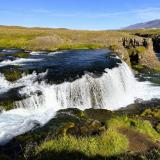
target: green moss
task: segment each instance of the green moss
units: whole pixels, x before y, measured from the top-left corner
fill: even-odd
[[[89,44],[85,43],[87,44],[71,44],[69,45],[65,44],[67,45],[62,45],[58,46],[58,50],[62,50],[73,49],[94,49],[103,48],[102,45],[96,44]]]
[[[140,47],[132,48],[128,49],[128,52],[129,56],[137,54],[141,54],[146,52],[146,48],[142,46],[138,46]]]
[[[153,118],[159,120],[160,120],[160,109],[146,109],[141,115],[141,116],[146,117]]]
[[[146,50],[146,48],[142,46],[137,47],[135,48],[137,53],[144,53]]]
[[[6,101],[2,102],[1,100],[0,105],[1,107],[6,110],[10,110],[14,108],[15,106],[13,101]]]
[[[154,67],[154,71],[159,73],[160,71],[160,67],[156,67],[155,69]]]
[[[40,154],[45,157],[49,159],[53,156],[55,152],[62,153],[62,157],[63,155],[62,151],[72,152],[76,152],[81,153],[89,157],[93,157],[94,156],[99,155],[107,157],[108,156],[120,154],[126,152],[128,148],[128,139],[123,135],[114,130],[108,130],[106,133],[101,136],[93,137],[83,137],[78,138],[71,136],[67,136],[53,140],[42,143],[41,145],[37,147],[36,152],[37,150],[37,154]],[[48,153],[52,153],[53,154],[48,154]],[[72,159],[72,157],[69,158]]]
[[[114,52],[115,51],[119,48],[117,45],[110,45],[108,48]]]
[[[147,70],[147,67],[143,65],[139,64],[135,65],[132,66],[132,67],[135,71],[140,72],[145,72],[145,70]],[[148,71],[146,71],[146,72],[147,72]]]
[[[135,49],[133,48],[129,49],[127,49],[129,56],[132,56],[130,55],[135,54]]]
[[[114,129],[123,128],[131,128],[139,132],[147,135],[151,138],[152,138],[153,141],[159,140],[160,138],[160,136],[152,126],[150,122],[146,120],[135,119],[129,118],[127,116],[124,116],[120,117],[114,118],[106,122],[106,127]]]
[[[6,79],[7,80],[12,82],[17,80],[21,78],[22,76],[22,72],[16,69],[17,70],[13,69],[14,70],[10,69],[12,70],[8,69],[4,69],[2,72],[4,75]]]
[[[105,122],[105,121],[114,117],[115,117],[115,113],[109,110],[103,109],[87,109],[84,111],[87,117],[93,119],[99,120],[101,122]]]
[[[12,54],[13,57],[24,58],[28,58],[29,56],[29,54],[27,53],[21,52],[23,53],[20,53]]]
[[[1,53],[0,56],[1,57],[10,56],[18,58],[28,58],[29,56],[29,54],[27,53],[22,52],[22,53],[9,54],[5,54]]]
[[[156,127],[157,132],[160,133],[160,122]]]

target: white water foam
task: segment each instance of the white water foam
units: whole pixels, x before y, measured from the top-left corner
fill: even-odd
[[[54,52],[50,52],[49,55],[52,55],[50,56],[62,53],[64,53],[64,51],[56,51]]]
[[[34,73],[23,78],[14,83],[10,83],[6,81],[4,77],[0,74],[0,81],[4,82],[4,87],[11,87],[16,86],[21,83],[27,87],[22,88],[20,92],[22,94],[30,95],[31,97],[16,103],[17,108],[9,111],[3,111],[0,115],[0,144],[4,144],[16,136],[26,132],[30,130],[38,123],[43,125],[53,118],[56,112],[61,109],[77,107],[83,110],[89,108],[103,108],[113,110],[126,106],[129,104],[133,103],[136,98],[140,98],[146,100],[153,98],[160,98],[160,86],[154,86],[148,82],[139,82],[135,79],[134,75],[126,63],[122,63],[119,67],[111,69],[106,69],[104,74],[98,78],[92,77],[91,75],[87,74],[73,82],[67,82],[57,85],[51,85],[44,82],[39,83],[34,81],[38,75]],[[42,95],[39,96],[35,94],[33,96],[32,93],[37,91],[41,91]],[[0,89],[1,93],[5,88]]]
[[[1,62],[0,63],[0,67],[11,65],[25,65],[25,62],[29,62],[42,61],[42,59],[38,59],[26,58],[17,58],[17,59],[12,61],[10,60],[5,60]]]

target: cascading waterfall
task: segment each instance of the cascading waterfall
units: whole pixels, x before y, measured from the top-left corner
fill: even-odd
[[[89,108],[103,108],[113,110],[123,107],[127,106],[129,104],[133,103],[136,98],[141,98],[147,100],[153,98],[160,98],[160,93],[159,91],[160,87],[156,86],[152,86],[150,82],[139,82],[135,79],[134,75],[130,69],[124,61],[123,63],[118,65],[120,66],[112,69],[105,69],[105,71],[101,77],[95,77],[95,75],[89,73],[84,75],[82,78],[78,79],[73,82],[65,82],[61,84],[56,85],[56,84],[51,85],[44,82],[35,82],[35,77],[38,76],[34,73],[23,78],[12,84],[8,82],[4,79],[3,75],[0,75],[0,81],[5,81],[5,85],[3,89],[0,85],[0,90],[4,91],[8,88],[16,87],[20,81],[25,87],[20,90],[20,94],[25,95],[29,95],[30,97],[21,101],[15,102],[16,108],[12,110],[7,111],[3,111],[0,115],[0,144],[4,144],[16,136],[31,130],[34,126],[38,124],[43,125],[53,118],[55,114],[59,109],[72,108],[79,108],[83,110]],[[36,91],[40,91],[41,95],[36,94]],[[45,74],[41,74],[40,76],[45,76]]]

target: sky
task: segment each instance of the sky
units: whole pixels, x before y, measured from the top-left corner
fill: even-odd
[[[11,25],[31,27],[40,27],[61,28],[89,30],[96,30],[119,29],[135,23],[143,22],[155,19],[160,19],[160,0],[0,0],[0,25]]]

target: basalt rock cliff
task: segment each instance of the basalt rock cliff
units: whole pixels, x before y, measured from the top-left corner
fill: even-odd
[[[150,38],[152,37],[144,37],[140,36],[142,37],[130,38],[122,38],[120,42],[119,40],[119,45],[117,46],[111,46],[110,49],[117,53],[120,57],[132,67],[137,66],[145,67],[156,70],[160,68],[160,63],[157,57],[156,56],[156,52],[160,50],[160,35],[158,39],[158,37]]]

